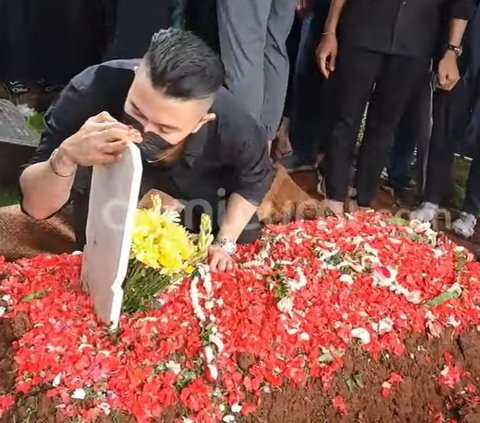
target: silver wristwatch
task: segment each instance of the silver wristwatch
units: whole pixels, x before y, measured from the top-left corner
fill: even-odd
[[[225,252],[230,255],[234,255],[236,253],[237,249],[237,244],[234,242],[225,238],[219,238],[221,239],[216,239],[213,244],[218,246],[222,248]]]

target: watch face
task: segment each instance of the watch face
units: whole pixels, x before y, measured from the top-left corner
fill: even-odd
[[[236,250],[236,246],[234,242],[229,241],[224,244],[224,248],[228,254],[232,255],[235,254]]]
[[[235,242],[226,239],[217,240],[217,241],[213,243],[219,246],[226,252],[230,255],[236,254],[235,253],[237,249],[237,246]]]

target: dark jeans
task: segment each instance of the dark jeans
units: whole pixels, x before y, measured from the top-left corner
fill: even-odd
[[[414,158],[415,148],[418,146],[419,153],[424,151],[430,140],[432,124],[432,74],[428,71],[425,76],[424,82],[420,90],[414,94],[407,107],[397,130],[394,144],[392,149],[390,166],[388,170],[390,184],[396,191],[400,191],[405,188],[408,184],[410,176],[410,168]],[[422,166],[420,158],[421,154],[416,154],[419,158],[417,163],[419,168]]]
[[[439,90],[434,93],[433,110],[433,125],[427,169],[427,175],[424,200],[436,204],[440,204],[449,197],[452,185],[451,172],[454,159],[454,155],[464,137],[465,129],[468,124],[470,104],[470,88],[464,78],[450,92]]]
[[[315,52],[321,37],[326,16],[314,14],[303,21],[301,40],[295,69],[293,106],[290,127],[290,141],[295,154],[306,161],[315,161],[319,142],[324,136],[324,125],[326,121],[327,110],[324,106],[325,92],[325,80],[318,69]]]
[[[327,147],[326,170],[326,186],[328,198],[338,201],[344,201],[347,195],[350,171],[361,121],[368,101],[369,105],[365,135],[359,151],[356,177],[357,199],[359,206],[369,206],[377,194],[381,172],[387,164],[397,128],[413,92],[419,88],[429,65],[429,60],[377,53],[345,45],[341,45],[334,77],[335,84],[334,111],[331,134]]]

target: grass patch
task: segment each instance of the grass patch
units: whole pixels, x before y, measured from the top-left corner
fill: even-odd
[[[45,124],[44,113],[36,112],[35,111],[32,115],[27,118],[28,125],[29,125],[31,129],[40,134],[41,133],[45,130],[46,126]]]
[[[470,170],[471,161],[466,159],[462,157],[456,157],[453,164],[452,173],[453,185],[452,206],[458,209],[462,208],[466,192],[466,186]]]
[[[18,204],[20,197],[18,191],[18,190],[11,188],[1,188],[0,186],[0,207],[7,206],[15,204]]]

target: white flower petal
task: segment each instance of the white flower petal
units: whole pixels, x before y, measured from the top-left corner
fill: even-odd
[[[58,387],[60,385],[62,377],[62,373],[58,373],[54,378],[52,382],[52,386],[54,387]]]
[[[240,404],[236,403],[231,406],[231,411],[234,413],[240,413],[242,409],[242,406]]]
[[[71,396],[72,399],[83,400],[85,399],[86,394],[84,389],[80,388],[78,390],[77,388]]]
[[[364,328],[356,328],[351,330],[351,337],[359,339],[363,344],[369,344],[371,340],[371,336],[369,332]]]

